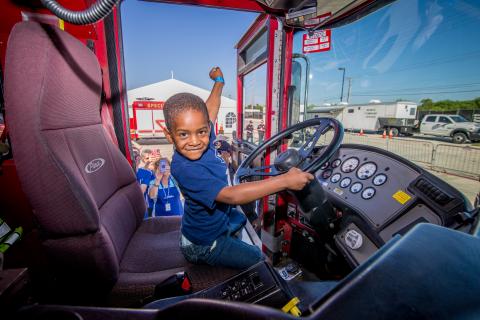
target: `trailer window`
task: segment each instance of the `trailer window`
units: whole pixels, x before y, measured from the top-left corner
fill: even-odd
[[[410,115],[415,115],[416,113],[416,108],[414,107],[410,109]]]

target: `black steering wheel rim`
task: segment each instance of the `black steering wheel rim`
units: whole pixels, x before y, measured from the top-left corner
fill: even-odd
[[[311,148],[313,149],[318,138],[323,135],[331,129],[333,129],[334,135],[329,145],[324,148],[321,155],[303,169],[305,172],[313,173],[319,169],[338,149],[343,139],[344,131],[342,124],[337,120],[333,118],[327,118],[314,118],[296,124],[278,133],[257,147],[239,166],[234,176],[234,183],[235,185],[239,184],[241,179],[246,177],[255,176],[255,174],[245,175],[239,175],[242,171],[246,171],[252,161],[256,158],[268,148],[280,141],[294,132],[312,126],[321,126],[323,129],[315,140],[315,142]],[[285,173],[283,172],[279,172],[278,174]],[[317,132],[313,135],[316,136]],[[304,144],[302,148],[306,145]]]

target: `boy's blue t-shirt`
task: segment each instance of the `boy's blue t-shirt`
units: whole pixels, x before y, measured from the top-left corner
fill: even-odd
[[[192,161],[186,158],[176,151],[175,151],[172,159],[171,172],[178,184],[185,199],[184,210],[184,214],[182,220],[182,234],[190,241],[198,245],[210,245],[221,235],[228,231],[228,219],[231,209],[230,205],[214,201],[218,194],[222,189],[228,185],[226,172],[227,168],[224,161],[214,148],[213,143],[215,136],[213,128],[213,123],[210,127],[211,130],[209,146],[200,159]]]

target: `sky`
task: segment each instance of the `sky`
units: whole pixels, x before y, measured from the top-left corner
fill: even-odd
[[[479,0],[399,0],[353,23],[332,29],[332,47],[330,51],[307,54],[311,64],[309,98],[308,103],[318,105],[339,103],[342,98],[350,103],[366,103],[371,100],[392,101],[400,99],[418,102],[426,98],[434,100],[466,100],[480,97],[480,4]],[[212,84],[208,77],[208,72],[212,66],[218,65],[223,69],[226,82],[223,95],[236,99],[236,52],[234,46],[259,14],[190,6],[182,6],[130,0],[122,2],[122,16],[127,87],[131,89],[168,79],[173,71],[174,78],[209,90]],[[247,76],[245,86],[247,102],[265,104],[265,91],[264,70],[260,69]],[[304,32],[297,32],[294,38],[294,52],[302,52],[302,39]],[[342,74],[338,67],[345,68],[344,94],[341,98]]]
[[[480,96],[480,0],[400,0],[351,24],[332,29],[332,47],[330,51],[308,54],[311,65],[309,99],[308,104],[321,105],[325,103],[334,104],[340,102],[343,71],[337,68],[345,68],[345,77],[343,101],[346,101],[350,82],[351,86],[350,104],[365,103],[371,100],[390,101],[401,99],[418,102],[422,99],[429,98],[435,101],[447,99],[454,100],[469,100]],[[302,53],[302,39],[304,32],[295,34],[293,51]]]
[[[222,68],[226,84],[222,95],[236,99],[236,51],[234,47],[258,15],[257,13],[215,9],[194,6],[176,5],[130,0],[122,1],[121,9],[127,88],[128,90],[165,80],[170,79],[172,70],[174,78],[205,89],[210,90],[213,82],[208,78],[208,73],[213,66],[218,66]]]

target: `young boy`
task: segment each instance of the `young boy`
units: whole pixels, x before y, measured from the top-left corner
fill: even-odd
[[[245,217],[231,206],[238,204],[245,204],[268,195],[287,189],[300,190],[313,179],[313,175],[294,168],[285,174],[265,180],[245,183],[235,186],[228,186],[225,161],[217,153],[213,145],[215,138],[213,127],[218,112],[224,81],[220,68],[216,67],[211,70],[209,77],[216,82],[206,103],[194,94],[182,93],[173,96],[167,100],[164,106],[167,139],[174,144],[175,150],[172,161],[171,171],[185,198],[184,212],[181,231],[182,235],[180,244],[182,252],[187,260],[194,263],[204,263],[236,268],[246,268],[262,260],[263,256],[259,248],[243,242],[234,236],[245,223]]]

